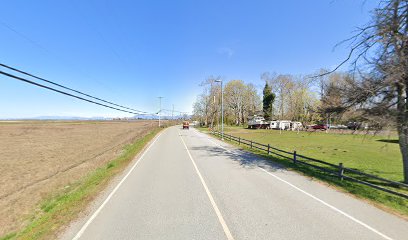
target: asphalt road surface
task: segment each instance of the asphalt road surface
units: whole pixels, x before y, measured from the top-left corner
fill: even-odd
[[[210,240],[223,239],[355,239],[361,240],[386,239],[408,239],[408,222],[346,194],[293,172],[272,164],[256,156],[236,149],[226,143],[201,133],[194,129],[183,130],[179,127],[172,127],[165,130],[156,138],[145,152],[110,193],[100,206],[86,218],[80,226],[73,226],[64,237],[68,239],[100,240],[107,239],[202,239]]]

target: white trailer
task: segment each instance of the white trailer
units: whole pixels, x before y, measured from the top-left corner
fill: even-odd
[[[272,129],[279,129],[279,121],[271,121],[270,124],[269,128]]]
[[[300,130],[304,127],[303,126],[301,122],[291,122],[291,124],[290,129],[293,131]]]
[[[266,120],[262,117],[258,116],[254,116],[251,120],[248,121],[248,128],[255,129],[265,128],[269,128],[269,122],[265,121]]]
[[[285,130],[292,130],[292,131],[301,129],[303,125],[302,124],[301,122],[294,122],[287,120],[279,120],[275,121],[271,121],[269,127],[270,125],[270,129]]]
[[[291,128],[291,121],[287,120],[281,120],[279,123],[279,129],[283,130],[287,130]]]

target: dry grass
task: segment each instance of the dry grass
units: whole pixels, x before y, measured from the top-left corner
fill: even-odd
[[[121,122],[76,122],[46,121],[30,122],[23,121],[19,122],[0,122],[0,236],[20,228],[24,225],[40,201],[55,190],[69,185],[99,167],[105,164],[119,155],[125,145],[131,143],[135,140],[144,136],[154,128],[153,122],[149,121]]]

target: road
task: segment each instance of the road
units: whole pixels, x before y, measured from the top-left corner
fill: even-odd
[[[183,130],[178,127],[172,127],[165,130],[159,135],[98,208],[87,217],[83,224],[72,227],[64,237],[68,239],[234,239],[355,239],[363,240],[386,239],[408,239],[408,221],[385,212],[373,206],[304,176],[280,167],[251,154],[242,151],[193,129]]]

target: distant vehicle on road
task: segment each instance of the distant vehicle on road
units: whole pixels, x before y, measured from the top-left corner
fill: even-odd
[[[312,129],[319,130],[317,129],[323,130],[327,130],[328,128],[326,124],[318,124],[311,126]]]
[[[187,129],[188,131],[189,127],[189,122],[188,121],[184,121],[183,124],[183,129]]]

